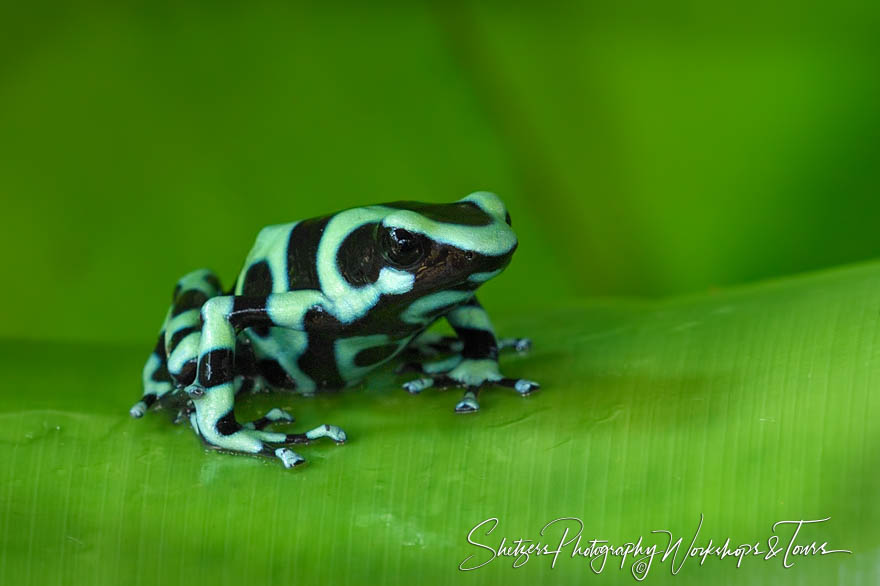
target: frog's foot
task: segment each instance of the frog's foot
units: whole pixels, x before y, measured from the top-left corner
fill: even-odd
[[[149,409],[161,409],[167,407],[169,403],[174,403],[177,390],[171,382],[165,381],[158,383],[149,379],[146,384],[148,391],[144,393],[140,400],[130,408],[129,413],[133,418],[141,418]],[[156,356],[151,356],[152,360]]]
[[[461,400],[455,405],[455,413],[469,413],[478,411],[480,407],[477,399],[480,388],[478,387],[470,387],[465,392]]]
[[[461,400],[456,405],[454,410],[458,413],[466,413],[478,411],[480,407],[477,400],[480,389],[484,386],[495,384],[496,385],[511,388],[517,391],[521,396],[525,396],[541,387],[537,382],[525,379],[515,379],[503,377],[496,380],[488,380],[478,385],[472,386],[468,386]]]
[[[329,438],[338,443],[344,443],[347,437],[344,431],[337,426],[321,425],[304,433],[290,434],[263,430],[264,426],[276,422],[289,422],[293,420],[292,416],[278,408],[272,409],[261,418],[249,423],[242,424],[237,421],[234,412],[234,389],[231,381],[207,388],[196,383],[185,388],[185,392],[191,399],[194,409],[189,418],[194,430],[209,448],[236,453],[244,453],[276,457],[280,459],[286,468],[294,467],[304,462],[302,457],[286,448],[294,444],[305,444],[320,438]]]
[[[322,438],[327,438],[332,440],[338,444],[344,444],[347,439],[347,435],[340,427],[333,425],[323,424],[305,433],[293,434],[287,434],[261,431],[255,430],[254,433],[258,434],[263,441],[274,444],[307,444],[314,440]]]
[[[518,393],[522,396],[526,396],[539,389],[540,387],[539,383],[526,379],[503,378],[493,382],[494,384],[514,389]]]
[[[339,444],[346,442],[347,436],[343,430],[336,426],[323,424],[305,433],[291,434],[264,431],[260,429],[253,428],[246,424],[233,433],[226,435],[220,433],[200,434],[202,438],[209,447],[224,451],[256,454],[280,459],[285,468],[292,468],[305,463],[305,458],[288,447],[297,444],[307,444],[317,439],[328,438]]]
[[[466,387],[464,395],[454,408],[456,412],[465,413],[478,411],[480,407],[477,399],[480,389],[486,386],[495,385],[512,388],[524,397],[541,387],[538,383],[527,379],[516,379],[505,377],[499,372],[497,362],[491,359],[463,359],[457,355],[458,361],[450,359],[420,365],[422,373],[427,376],[403,383],[403,387],[413,395],[431,387],[442,389],[453,387]]]
[[[273,456],[279,458],[286,469],[293,468],[303,464],[306,462],[305,458],[299,454],[285,447],[281,447],[273,450],[271,447],[264,447],[263,455],[271,457]]]
[[[502,338],[497,341],[499,350],[503,350],[509,348],[513,348],[517,353],[522,354],[528,352],[531,348],[531,340],[528,338]]]
[[[155,401],[157,396],[152,395],[150,396],[145,396],[130,408],[129,413],[132,417],[137,418],[141,418]]]
[[[243,427],[250,429],[262,430],[270,424],[279,422],[286,423],[294,423],[294,417],[285,411],[279,408],[273,408],[262,417],[254,421],[243,424]]]
[[[176,424],[188,419],[189,415],[194,409],[192,403],[184,393],[181,393],[179,388],[171,388],[173,389],[158,396],[146,394],[131,408],[129,412],[132,417],[139,418],[143,416],[149,409],[164,411],[174,414],[172,421]]]
[[[348,436],[343,430],[336,426],[323,424],[307,432],[299,434],[271,434],[284,436],[283,441],[272,440],[275,438],[267,437],[264,441],[263,454],[268,456],[267,451],[281,460],[285,468],[292,468],[305,463],[305,458],[299,454],[280,444],[307,444],[314,440],[321,438],[330,438],[338,444],[344,444]]]

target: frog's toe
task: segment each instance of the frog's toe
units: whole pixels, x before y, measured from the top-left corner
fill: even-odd
[[[523,353],[527,352],[531,349],[532,343],[529,338],[521,338],[516,341],[514,347],[515,351],[519,353]]]
[[[273,408],[262,417],[252,422],[246,424],[243,426],[252,429],[261,430],[273,423],[290,423],[294,422],[294,417],[287,412],[279,408]]]
[[[168,396],[171,394],[166,391],[160,394],[152,392],[148,392],[143,395],[140,400],[131,407],[129,411],[130,415],[135,418],[140,418],[164,396]]]
[[[538,390],[541,386],[537,382],[524,379],[518,379],[514,385],[514,389],[522,395],[527,395],[534,391]]]
[[[280,459],[285,468],[293,468],[302,465],[307,461],[299,454],[287,448],[282,447],[274,450],[274,455]]]
[[[434,383],[433,379],[429,377],[421,378],[403,383],[402,387],[410,393],[413,394],[417,394],[433,385]]]
[[[539,383],[525,379],[520,379],[504,378],[497,382],[497,384],[511,388],[517,391],[521,395],[525,396],[539,389],[540,387]]]
[[[132,417],[137,418],[141,418],[145,413],[147,409],[147,404],[143,401],[139,401],[130,408],[129,412]]]
[[[497,341],[499,349],[513,348],[518,353],[526,353],[531,349],[532,343],[529,338],[504,338]]]
[[[339,426],[324,424],[306,432],[305,436],[310,440],[312,440],[324,437],[330,438],[338,444],[346,443],[347,435]]]
[[[274,408],[265,414],[265,418],[271,421],[278,421],[293,422],[294,418],[291,414],[279,408]]]
[[[467,390],[462,399],[455,405],[455,413],[472,413],[478,411],[480,407],[476,397],[476,392],[472,390]]]

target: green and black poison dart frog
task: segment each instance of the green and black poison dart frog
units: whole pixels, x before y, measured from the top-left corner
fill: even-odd
[[[360,382],[369,371],[402,353],[413,358],[398,370],[420,372],[423,376],[402,385],[413,394],[430,387],[465,387],[465,393],[454,409],[461,413],[479,410],[478,389],[491,383],[511,388],[524,396],[540,386],[533,381],[503,377],[498,366],[499,347],[526,351],[530,341],[520,338],[496,339],[490,320],[474,295],[477,288],[506,268],[518,244],[504,203],[493,193],[476,192],[452,204],[429,204],[405,201],[350,209],[323,217],[267,227],[260,232],[232,289],[224,294],[217,276],[207,270],[192,271],[178,282],[156,346],[143,369],[144,396],[129,412],[140,418],[150,406],[159,404],[180,406],[179,419],[188,418],[196,434],[215,449],[278,457],[288,469],[305,461],[287,446],[325,437],[343,443],[347,434],[336,426],[322,425],[305,433],[289,434],[266,431],[268,424],[294,420],[277,407],[253,422],[239,423],[233,410],[237,394],[264,388],[294,390],[307,396],[322,388],[340,388]],[[444,337],[424,331],[441,316],[446,318],[458,336]],[[450,354],[447,358],[418,362],[436,354]]]

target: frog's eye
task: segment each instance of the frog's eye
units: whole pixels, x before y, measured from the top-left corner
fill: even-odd
[[[426,251],[425,240],[424,236],[399,228],[383,230],[379,241],[382,252],[386,259],[392,264],[400,268],[411,267],[423,259]]]

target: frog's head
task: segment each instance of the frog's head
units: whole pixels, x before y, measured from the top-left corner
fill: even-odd
[[[375,241],[386,266],[411,273],[415,276],[413,292],[422,294],[451,289],[472,290],[499,273],[507,266],[517,246],[517,239],[511,227],[510,216],[500,198],[490,192],[475,192],[451,204],[431,204],[412,202],[398,202],[384,205],[392,211],[376,226]]]

